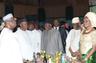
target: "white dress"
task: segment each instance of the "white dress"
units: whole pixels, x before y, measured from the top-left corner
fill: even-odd
[[[23,59],[28,60],[32,60],[32,50],[30,40],[28,33],[28,30],[24,31],[19,28],[18,28],[16,32],[15,33],[17,39],[19,43],[22,54]]]
[[[80,30],[78,30],[72,29],[69,33],[66,39],[66,55],[70,57],[72,57],[70,52],[69,49],[71,46],[72,51],[75,52],[79,50],[79,46],[80,38]]]
[[[41,36],[42,32],[39,30],[35,30],[35,29],[31,31],[29,31],[29,36],[31,40],[31,43],[32,53],[37,53],[41,51]],[[32,55],[33,57],[33,54]]]
[[[8,28],[4,28],[1,33],[0,44],[0,63],[23,63],[23,60],[21,54],[19,45],[11,29],[10,31]]]
[[[30,31],[30,35],[29,33],[30,36],[32,48],[33,52],[37,53],[40,52],[41,46],[41,32],[37,30],[34,30]]]

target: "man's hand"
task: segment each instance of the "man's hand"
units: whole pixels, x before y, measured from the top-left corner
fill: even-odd
[[[72,56],[75,57],[76,55],[76,53],[72,51],[71,47],[70,46],[69,51],[70,51]]]
[[[76,53],[76,52],[71,52],[71,54],[74,58],[75,57],[77,56]]]

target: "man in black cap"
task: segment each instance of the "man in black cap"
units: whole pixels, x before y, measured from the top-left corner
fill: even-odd
[[[19,24],[20,28],[19,26],[16,32],[15,32],[18,42],[20,46],[22,55],[24,60],[28,60],[31,61],[33,57],[32,56],[32,49],[31,44],[30,40],[31,42],[29,35],[28,31],[29,32],[27,29],[28,25],[27,24],[27,20],[24,18],[23,18],[19,20]]]

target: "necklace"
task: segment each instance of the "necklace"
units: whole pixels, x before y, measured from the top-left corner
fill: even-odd
[[[88,30],[84,30],[86,31],[83,33],[87,34],[93,31],[95,29],[92,28]]]

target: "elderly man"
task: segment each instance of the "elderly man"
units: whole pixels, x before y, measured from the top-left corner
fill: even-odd
[[[74,57],[76,57],[77,53],[80,53],[78,52],[79,48],[79,44],[80,38],[80,34],[81,28],[80,30],[81,25],[80,27],[80,22],[79,17],[75,17],[72,19],[73,29],[72,28],[68,35],[66,41],[66,55],[71,58]]]
[[[19,45],[15,37],[15,36],[12,31],[16,26],[16,21],[11,13],[9,14],[7,14],[7,15],[3,17],[3,22],[4,20],[5,26],[4,28],[1,32],[0,45],[0,63],[23,63],[23,61],[19,47]]]

